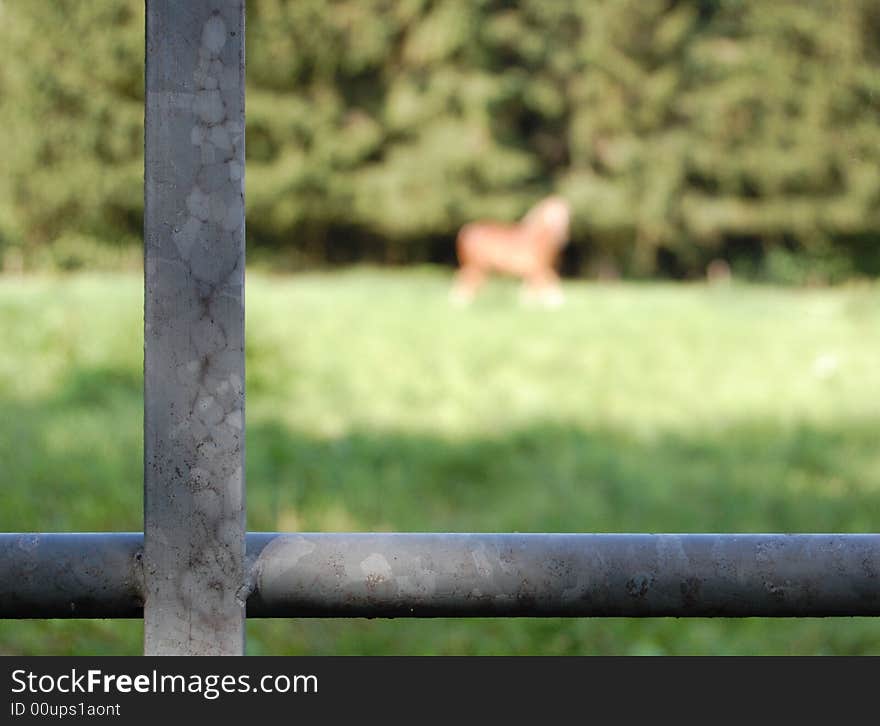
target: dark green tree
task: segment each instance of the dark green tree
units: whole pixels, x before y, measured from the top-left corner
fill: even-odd
[[[248,227],[253,249],[286,254],[303,262],[376,256],[397,261],[450,256],[457,227],[475,217],[517,218],[541,195],[554,191],[569,197],[575,213],[572,251],[583,269],[603,259],[632,274],[699,274],[714,256],[785,270],[793,262],[831,278],[853,271],[880,272],[880,0],[521,0],[517,3],[486,0],[248,0]],[[125,242],[139,237],[141,206],[143,14],[140,0],[93,0],[89,3],[1,0],[0,10],[0,120],[10,140],[0,184],[0,244],[30,253],[69,238]]]

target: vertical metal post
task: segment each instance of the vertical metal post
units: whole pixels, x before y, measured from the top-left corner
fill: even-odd
[[[244,432],[244,0],[146,0],[145,267],[145,653],[149,655],[242,654],[244,649],[245,549]]]

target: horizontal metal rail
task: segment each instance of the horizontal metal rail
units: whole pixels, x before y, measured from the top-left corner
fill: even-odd
[[[471,617],[478,616],[751,617],[880,616],[880,535],[793,534],[293,534],[251,533],[247,535],[247,579],[240,591],[250,617]],[[134,533],[110,534],[0,534],[0,618],[80,617],[84,618],[141,617],[143,612],[143,535]]]
[[[0,618],[133,618],[143,616],[143,582],[142,569],[143,533],[36,534],[0,534]]]

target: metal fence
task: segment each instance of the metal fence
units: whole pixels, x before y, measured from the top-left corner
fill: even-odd
[[[0,618],[144,618],[145,654],[242,654],[245,617],[656,616],[791,616],[880,615],[880,535],[761,534],[292,534],[246,533],[244,472],[244,0],[146,1],[145,304],[144,533],[0,534]]]

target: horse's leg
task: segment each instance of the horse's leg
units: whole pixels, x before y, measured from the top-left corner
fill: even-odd
[[[474,298],[477,291],[482,284],[485,278],[485,271],[477,265],[464,265],[457,272],[453,286],[450,292],[450,300],[454,303],[460,305],[468,305]]]
[[[545,272],[544,277],[544,283],[542,297],[542,302],[545,307],[555,308],[561,306],[564,302],[564,297],[558,274],[552,268],[548,268]]]
[[[519,301],[522,306],[531,306],[541,301],[541,292],[540,287],[533,276],[527,276],[523,278],[519,293]]]
[[[552,268],[534,270],[530,275],[525,278],[520,298],[524,304],[537,303],[545,307],[552,308],[558,307],[563,304],[564,298],[558,276]]]

